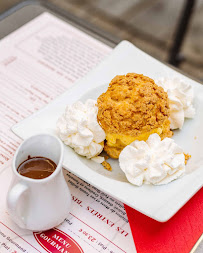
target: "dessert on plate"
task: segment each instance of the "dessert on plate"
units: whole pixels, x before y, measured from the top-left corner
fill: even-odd
[[[146,141],[151,134],[156,133],[162,138],[171,137],[172,133],[170,129],[169,113],[170,113],[168,96],[164,89],[155,84],[154,80],[141,74],[131,73],[124,75],[119,75],[112,79],[106,92],[100,95],[97,100],[98,112],[98,121],[106,134],[106,141],[104,145],[104,149],[111,158],[119,158],[120,153],[124,147],[136,140],[140,140]]]
[[[185,165],[190,156],[185,154],[181,148],[170,138],[173,133],[171,129],[183,128],[184,118],[190,118],[194,117],[195,111],[193,104],[193,91],[192,87],[184,82],[177,79],[159,79],[156,83],[150,78],[141,74],[131,73],[124,75],[118,75],[112,79],[106,92],[100,95],[97,100],[88,99],[85,103],[78,101],[71,105],[68,105],[63,115],[57,120],[57,132],[62,141],[80,155],[102,164],[107,170],[112,170],[111,165],[107,162],[105,157],[99,155],[104,149],[111,158],[119,159],[119,164],[121,169],[125,174],[129,182],[135,185],[139,186],[143,184],[156,184],[154,185],[166,184],[185,174]]]

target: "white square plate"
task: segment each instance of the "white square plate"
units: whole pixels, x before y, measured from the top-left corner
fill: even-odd
[[[146,215],[160,222],[164,222],[171,218],[203,185],[203,154],[202,149],[203,133],[202,129],[203,123],[203,114],[200,109],[203,109],[203,87],[198,83],[184,76],[146,54],[138,49],[127,41],[123,41],[114,49],[111,55],[107,58],[98,66],[69,90],[57,98],[43,109],[17,124],[12,129],[17,135],[24,139],[34,134],[41,132],[54,132],[57,119],[63,112],[67,104],[71,104],[78,100],[85,100],[89,98],[97,98],[107,87],[111,79],[116,75],[125,74],[129,72],[141,73],[155,79],[162,76],[171,77],[176,76],[184,79],[194,87],[195,93],[195,107],[197,112],[194,119],[186,120],[181,131],[176,131],[173,137],[178,144],[183,148],[184,152],[193,155],[187,165],[187,174],[183,177],[166,185],[161,186],[145,185],[137,187],[127,182],[125,176],[120,169],[117,161],[111,161],[113,172],[105,171],[102,166],[79,156],[70,147],[65,147],[64,167],[79,177],[117,199]]]

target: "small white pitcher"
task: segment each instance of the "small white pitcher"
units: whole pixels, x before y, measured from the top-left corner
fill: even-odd
[[[12,166],[13,172],[13,179],[7,197],[7,201],[8,211],[11,217],[21,228],[36,231],[40,231],[47,230],[56,226],[63,222],[63,221],[69,214],[71,203],[71,195],[68,187],[63,175],[62,167],[63,155],[63,144],[57,137],[47,134],[39,134],[26,139],[19,147],[15,153]],[[35,157],[39,156],[48,158],[55,162],[57,166],[55,171],[49,176],[43,179],[33,179],[20,175],[17,171],[18,166],[24,161],[28,159],[28,156]]]

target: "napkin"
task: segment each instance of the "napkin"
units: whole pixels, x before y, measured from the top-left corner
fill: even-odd
[[[136,248],[138,253],[189,253],[192,248],[195,244],[203,232],[203,187],[199,192],[194,195],[192,199],[188,202],[168,221],[164,223],[161,223],[154,220],[125,205],[125,208],[127,213],[133,236]]]

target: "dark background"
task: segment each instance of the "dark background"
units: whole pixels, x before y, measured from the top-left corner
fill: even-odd
[[[71,13],[120,38],[129,40],[142,50],[163,61],[168,61],[170,50],[174,41],[176,28],[185,4],[185,0],[46,0],[46,2],[50,2],[63,9]],[[181,56],[183,60],[179,65],[179,68],[188,74],[202,81],[203,81],[203,0],[196,0],[195,4],[189,24],[181,50]],[[21,1],[19,0],[0,0],[0,13],[1,13]]]

